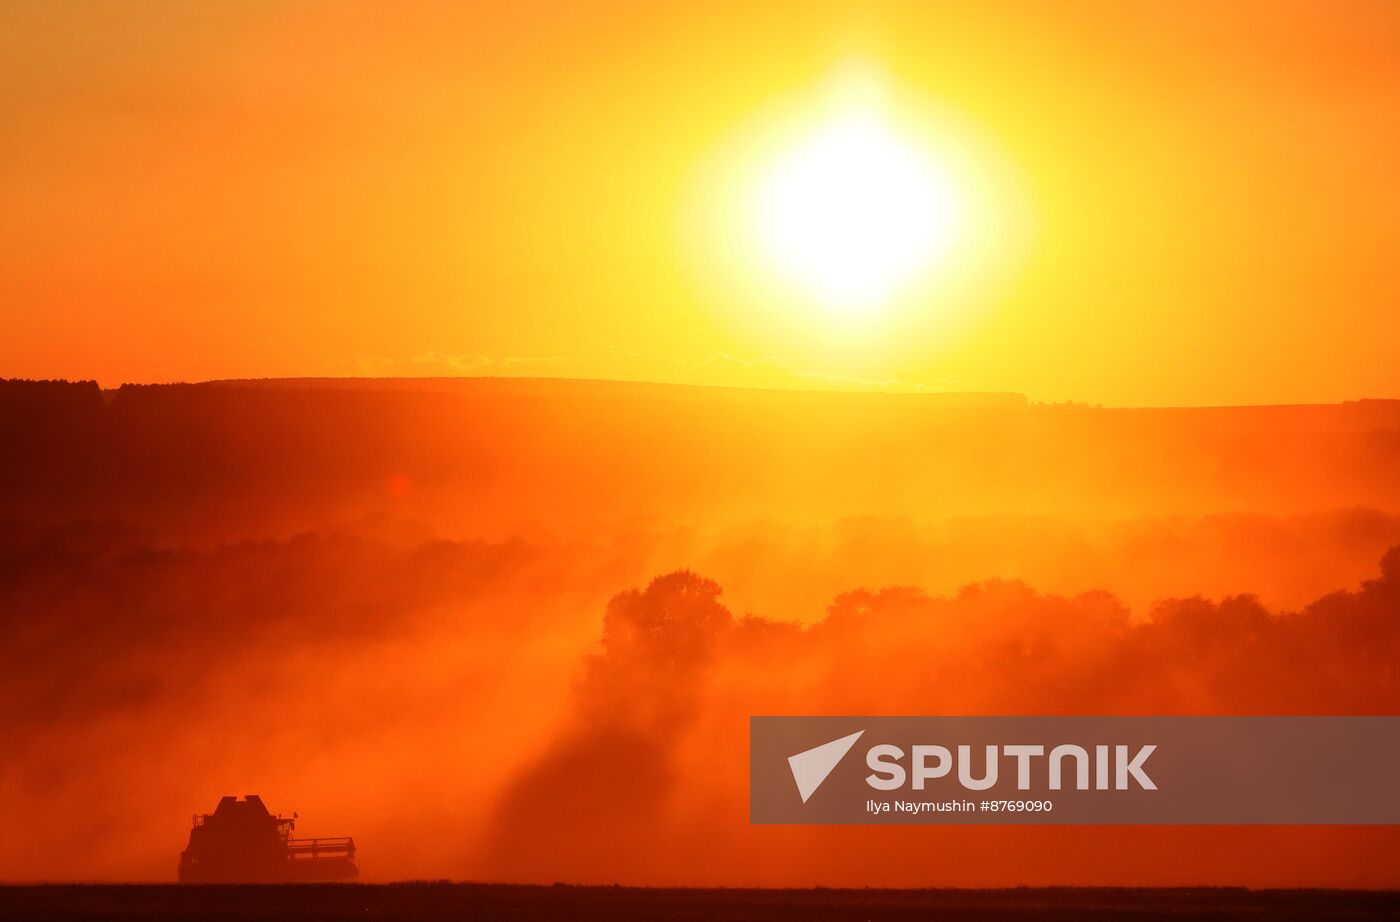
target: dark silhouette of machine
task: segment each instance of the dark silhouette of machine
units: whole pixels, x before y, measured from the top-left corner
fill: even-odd
[[[355,845],[352,837],[301,839],[290,838],[295,819],[271,814],[259,796],[251,794],[240,800],[234,796],[222,796],[213,814],[195,814],[188,846],[181,855],[177,879],[182,883],[292,882],[338,881],[354,879],[359,872],[355,862]]]

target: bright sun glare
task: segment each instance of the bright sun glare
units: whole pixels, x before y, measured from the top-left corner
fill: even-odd
[[[777,270],[831,308],[858,314],[876,309],[900,289],[931,270],[946,253],[955,237],[960,216],[953,179],[914,138],[903,136],[876,106],[865,105],[843,110],[780,153],[759,185],[756,206],[756,225],[760,246]]]

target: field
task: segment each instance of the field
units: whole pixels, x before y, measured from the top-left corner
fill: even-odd
[[[327,920],[354,919],[667,919],[671,920],[906,919],[1150,919],[1186,917],[1216,919],[1385,919],[1400,915],[1400,891],[1196,889],[1028,888],[990,890],[800,889],[681,889],[429,883],[398,884],[186,887],[173,885],[71,885],[0,887],[0,919],[211,919],[226,920],[288,918]]]

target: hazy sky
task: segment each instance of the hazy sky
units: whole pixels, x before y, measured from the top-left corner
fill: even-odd
[[[1391,3],[792,3],[614,4],[92,3],[7,0],[0,11],[0,376],[96,377],[105,384],[239,376],[454,373],[535,374],[824,386],[881,382],[1124,404],[1283,402],[1400,395],[1400,8]],[[753,258],[742,177],[767,161],[775,132],[794,139],[820,125],[835,80],[855,63],[871,75],[932,160],[965,190],[956,258],[876,310],[845,317],[764,276]]]

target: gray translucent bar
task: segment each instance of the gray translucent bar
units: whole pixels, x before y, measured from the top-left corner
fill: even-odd
[[[1400,824],[1400,796],[1394,787],[1400,762],[1400,717],[1327,716],[951,717],[756,716],[750,719],[750,818],[752,823],[818,824]],[[988,779],[988,747],[994,747],[995,780]]]

